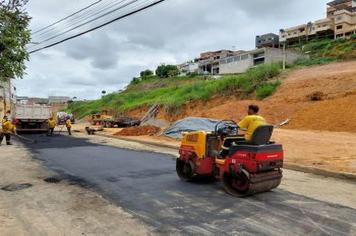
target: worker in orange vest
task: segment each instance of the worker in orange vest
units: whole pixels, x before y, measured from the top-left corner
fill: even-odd
[[[5,116],[4,117],[1,123],[2,123],[2,130],[0,132],[0,146],[5,136],[7,146],[8,145],[12,145],[11,141],[10,143],[11,138],[11,134],[17,134],[16,132],[16,128],[8,118],[9,117]]]

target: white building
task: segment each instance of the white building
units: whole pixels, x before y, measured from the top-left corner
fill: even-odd
[[[284,58],[284,54],[283,49],[273,48],[263,48],[241,53],[237,55],[221,59],[220,62],[220,74],[225,74],[244,73],[249,69],[261,64],[270,63],[275,63],[282,62]],[[306,55],[292,50],[286,50],[285,55],[287,64],[293,64],[297,59],[304,58],[309,58]]]
[[[64,104],[69,103],[67,102],[71,100],[71,98],[70,97],[62,96],[49,96],[48,99],[48,104]]]
[[[187,74],[194,73],[198,72],[199,68],[199,67],[198,63],[190,61],[191,62],[187,62],[182,64],[178,66],[180,70],[181,73],[183,74]]]

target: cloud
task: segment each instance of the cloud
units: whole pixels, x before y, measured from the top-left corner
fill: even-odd
[[[27,74],[23,80],[16,82],[19,95],[41,96],[56,95],[64,95],[90,99],[100,97],[101,90],[116,91],[127,85],[133,77],[138,75],[140,71],[148,68],[152,70],[161,63],[180,63],[198,56],[202,51],[234,48],[248,50],[254,48],[254,41],[255,35],[272,32],[277,32],[281,28],[292,26],[324,17],[327,0],[251,0],[247,1],[239,0],[167,0],[161,4],[86,35],[32,55],[28,67]],[[29,12],[33,18],[31,25],[31,29],[38,29],[87,5],[88,0],[74,0],[52,1],[30,0],[28,7]]]

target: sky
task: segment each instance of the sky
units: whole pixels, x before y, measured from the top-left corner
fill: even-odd
[[[101,91],[114,92],[124,88],[141,71],[147,69],[153,70],[160,64],[179,64],[198,57],[201,52],[222,49],[250,50],[255,48],[255,36],[266,33],[278,33],[280,28],[287,28],[326,17],[326,0],[208,0],[167,0],[162,3],[137,14],[75,39],[31,55],[24,78],[15,81],[18,96],[46,97],[51,96],[63,96],[76,97],[80,99],[95,99],[101,97]],[[88,5],[95,0],[63,0],[59,1],[51,0],[30,0],[26,8],[32,18],[30,29],[34,30],[44,27]]]

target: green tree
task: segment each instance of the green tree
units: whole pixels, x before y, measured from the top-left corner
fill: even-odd
[[[179,70],[177,66],[175,65],[167,65],[163,64],[159,66],[158,66],[156,70],[156,75],[161,78],[165,78],[177,76],[179,75]]]
[[[24,6],[27,4],[28,0],[0,0],[0,80],[6,80],[10,78],[22,78],[26,68],[25,63],[29,58],[29,54],[25,46],[30,42],[31,38],[30,30],[28,28],[30,20],[28,13],[24,11]]]
[[[153,75],[153,71],[149,70],[145,70],[145,71],[140,72],[140,76],[141,78],[148,77]]]
[[[134,85],[140,83],[141,79],[140,81],[140,78],[134,77],[130,83],[130,85]]]

